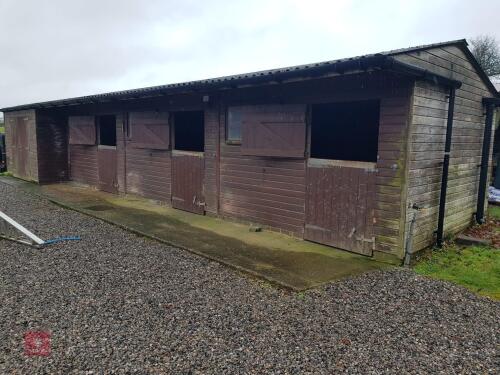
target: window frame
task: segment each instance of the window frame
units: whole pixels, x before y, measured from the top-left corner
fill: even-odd
[[[238,139],[233,139],[229,138],[229,112],[231,108],[241,108],[244,106],[238,105],[228,105],[226,108],[226,113],[225,111],[226,116],[225,121],[225,142],[227,145],[231,145],[240,146],[242,145],[243,122],[240,123],[240,138]]]

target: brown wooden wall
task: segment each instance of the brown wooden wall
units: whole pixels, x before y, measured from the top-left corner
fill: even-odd
[[[127,193],[134,193],[148,198],[166,202],[169,202],[171,197],[171,151],[127,148],[126,163],[126,189]]]
[[[36,119],[36,114],[35,110],[18,111],[5,113],[6,154],[7,158],[7,168],[14,176],[33,181],[38,181],[38,159],[37,142]],[[21,133],[16,130],[17,123],[22,121],[26,130]]]
[[[40,183],[48,183],[68,180],[69,176],[68,149],[68,131],[66,118],[56,114],[37,111],[36,115],[38,152],[38,175]]]
[[[374,227],[376,242],[375,249],[380,252],[391,254],[402,259],[404,252],[404,219],[406,215],[406,206],[405,202],[407,182],[406,177],[407,143],[410,114],[410,100],[411,90],[409,89],[395,95],[391,95],[381,100],[376,184],[375,215],[376,220]]]
[[[142,148],[133,147],[133,141],[125,136],[125,127],[131,125],[127,123],[127,114],[124,113],[117,116],[117,140],[118,162],[118,172],[119,190],[120,192],[136,194],[147,198],[166,202],[170,202],[171,194],[171,151],[165,150]]]
[[[98,169],[97,148],[96,144],[92,146],[88,145],[69,145],[69,152],[70,174],[70,179],[76,182],[97,187],[98,185]]]
[[[284,159],[241,155],[240,146],[227,144],[221,140],[220,179],[220,210],[223,215],[243,219],[250,222],[258,223],[303,237],[305,206],[305,159]],[[220,119],[226,120],[223,114]],[[220,127],[223,133],[224,127]]]
[[[383,73],[364,74],[226,91],[210,95],[209,104],[202,103],[200,96],[189,96],[155,99],[154,103],[135,104],[130,108],[81,108],[65,115],[84,115],[115,114],[117,135],[117,172],[119,192],[136,194],[170,204],[172,187],[171,169],[172,163],[170,150],[135,147],[127,135],[128,111],[146,111],[156,107],[164,111],[205,109],[205,141],[203,189],[207,213],[229,217],[255,223],[303,238],[305,219],[306,157],[269,157],[244,155],[239,145],[228,145],[225,140],[226,109],[228,105],[301,104],[295,107],[306,110],[305,104],[372,99],[380,99],[381,106],[377,169],[375,180],[375,219],[373,229],[376,240],[375,252],[391,254],[401,258],[404,250],[404,218],[406,214],[406,153],[410,105],[413,83],[405,78]],[[93,186],[98,186],[98,149],[96,145],[71,144],[69,148],[70,179]],[[51,132],[57,135],[56,143],[68,135],[56,125],[53,118],[40,118],[40,126],[46,129],[39,132],[46,139]],[[57,156],[52,155],[45,148],[42,165],[57,159],[57,167],[52,176],[63,176],[64,172],[58,158],[63,158],[63,153]]]
[[[445,215],[445,233],[455,233],[471,224],[476,209],[483,133],[485,122],[482,98],[492,96],[462,50],[454,45],[405,54],[396,57],[400,60],[429,70],[463,82],[462,87],[457,90],[451,151],[448,189]],[[414,232],[413,249],[418,250],[431,245],[435,240],[434,232],[437,227],[438,210],[448,104],[448,90],[433,84],[417,82],[415,86],[412,107],[412,119],[410,138],[410,153],[408,169],[408,193],[407,206],[411,207],[415,203],[425,208],[419,213]],[[412,210],[408,209],[407,222],[412,219]]]
[[[335,80],[324,80],[315,82],[299,83],[264,91],[244,90],[224,98],[220,118],[220,215],[260,224],[301,237],[304,233],[305,213],[306,158],[284,158],[262,157],[243,155],[240,145],[225,144],[225,115],[227,105],[262,103],[269,99],[273,102],[306,104],[320,102],[372,99],[377,98],[381,100],[379,146],[379,159],[377,163],[374,235],[376,239],[376,251],[391,254],[401,258],[404,248],[405,186],[406,182],[405,175],[407,136],[410,104],[411,84],[403,79],[398,80],[384,75],[375,74],[370,76],[358,77],[340,77]]]
[[[219,157],[219,129],[220,113],[218,104],[217,103],[205,109],[205,138],[204,161],[204,176],[203,191],[205,202],[205,209],[207,213],[214,214],[218,214],[219,210],[218,192],[219,190],[219,171],[218,167]]]

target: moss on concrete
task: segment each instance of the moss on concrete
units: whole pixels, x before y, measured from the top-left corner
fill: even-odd
[[[220,262],[242,271],[297,290],[302,290],[334,280],[389,266],[366,257],[329,247],[301,240],[277,233],[265,231],[261,232],[249,232],[249,226],[212,217],[193,214],[173,209],[142,198],[132,197],[122,197],[71,184],[59,184],[44,186],[24,183],[29,190],[46,196],[57,203],[120,226],[142,235],[148,236]]]
[[[396,256],[396,255],[379,251],[374,251],[373,255],[373,259],[376,261],[394,265],[401,265],[402,261],[401,259]]]

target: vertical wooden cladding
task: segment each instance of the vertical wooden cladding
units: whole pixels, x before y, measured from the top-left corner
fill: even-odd
[[[36,123],[36,115],[35,110],[28,110],[5,113],[6,139],[8,170],[12,172],[14,176],[29,180],[38,181],[38,157],[37,146]]]
[[[68,146],[68,128],[66,118],[53,113],[37,112],[37,133],[38,155],[39,182],[44,183],[63,181],[69,179]]]
[[[15,170],[18,175],[22,177],[28,177],[28,161],[29,154],[28,135],[27,122],[25,118],[21,117],[17,117],[15,123],[13,127],[13,159],[16,160],[15,166]]]
[[[247,221],[258,223],[302,237],[304,225],[305,181],[305,162],[302,148],[302,159],[292,159],[277,157],[244,155],[251,150],[269,150],[256,140],[243,153],[242,146],[225,144],[225,127],[221,125],[220,185],[220,211],[222,215],[243,219]],[[265,116],[274,116],[274,120],[292,118],[298,122],[302,121],[301,131],[305,134],[304,120],[305,116],[305,106],[270,106],[273,110]],[[221,117],[221,124],[225,124],[225,113]]]
[[[204,176],[204,162],[203,153],[195,152],[190,152],[174,151],[172,158],[172,207],[199,214],[204,214],[203,182]]]
[[[492,95],[462,50],[454,45],[440,48],[435,48],[417,53],[410,53],[397,56],[401,60],[449,77],[462,81],[462,85],[456,94],[445,218],[445,233],[455,233],[471,224],[476,207],[484,121],[482,98]],[[437,226],[438,210],[448,104],[448,89],[424,82],[416,82],[412,106],[413,118],[410,135],[408,195],[407,206],[411,207],[414,203],[424,208],[418,214],[413,240],[413,249],[417,251],[430,245],[435,241],[434,233]],[[412,211],[408,210],[407,223],[412,219]]]
[[[117,168],[117,152],[115,148],[108,147],[110,148],[98,148],[98,164],[99,186],[99,190],[111,193],[118,193]]]
[[[126,192],[141,195],[148,198],[166,202],[170,202],[171,196],[171,153],[168,149],[170,144],[170,129],[167,112],[148,111],[144,112],[131,112],[128,116],[128,121],[124,118],[124,128],[129,130],[129,137],[121,131],[122,135],[118,137],[118,149],[119,159],[123,160],[123,171],[125,178],[123,182]],[[120,174],[120,164],[118,168]]]
[[[242,119],[242,139],[241,152],[245,155],[279,157],[304,158],[305,149],[305,137],[306,131],[305,118],[306,110],[305,105],[261,105],[259,106],[249,106],[239,107]]]
[[[372,255],[375,245],[373,234],[375,190],[375,169],[340,166],[313,165],[310,160],[307,170],[307,191],[305,230],[305,239],[335,247],[367,255]]]

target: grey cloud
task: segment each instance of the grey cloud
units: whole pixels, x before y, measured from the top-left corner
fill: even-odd
[[[180,81],[349,56],[412,45],[490,33],[500,38],[500,29],[488,18],[493,14],[500,14],[500,2],[493,0],[468,1],[446,0],[397,1],[371,2],[357,0],[319,1],[278,0],[272,1],[179,1],[159,0],[139,1],[65,0],[39,1],[3,0],[0,4],[2,19],[0,23],[0,107],[30,102]]]

